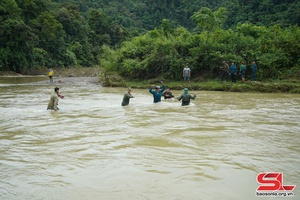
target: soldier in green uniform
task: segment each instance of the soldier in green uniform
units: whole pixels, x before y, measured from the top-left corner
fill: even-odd
[[[245,82],[245,80],[247,68],[245,64],[245,62],[242,62],[240,66],[240,72],[242,80],[242,82]]]
[[[131,94],[131,90],[132,92],[131,88],[128,88],[128,92],[125,93],[123,99],[122,104],[120,105],[125,106],[129,105],[130,98],[134,98]]]
[[[196,98],[196,94],[193,95],[195,96],[193,96],[188,93],[188,89],[186,88],[184,88],[184,92],[181,96],[177,98],[179,101],[182,100],[182,106],[185,106],[190,104],[190,99],[194,99]]]

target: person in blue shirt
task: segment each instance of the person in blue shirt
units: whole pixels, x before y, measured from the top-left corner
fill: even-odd
[[[231,63],[230,67],[229,68],[230,73],[231,77],[233,83],[236,83],[236,79],[237,69],[234,63]]]
[[[152,94],[154,99],[154,103],[156,103],[161,102],[161,98],[162,94],[165,89],[165,86],[163,82],[161,80],[162,88],[160,88],[160,86],[151,85],[153,86],[149,88],[149,92]],[[152,89],[155,88],[154,90]]]
[[[251,81],[256,81],[256,78],[257,66],[255,61],[253,61],[251,68],[252,72]]]

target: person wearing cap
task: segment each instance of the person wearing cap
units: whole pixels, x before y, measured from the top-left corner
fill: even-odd
[[[62,99],[64,98],[64,96],[59,94],[59,88],[57,87],[54,88],[54,93],[52,93],[48,104],[47,110],[52,110],[56,111],[59,110],[58,105],[58,97]]]
[[[153,95],[154,100],[154,104],[155,103],[161,102],[161,98],[162,94],[165,89],[165,86],[163,82],[161,80],[162,88],[160,88],[160,86],[151,85],[153,86],[149,88],[149,92]],[[152,89],[155,88],[155,90]]]
[[[225,62],[227,61],[223,61],[222,64],[222,68],[221,66],[222,72],[222,76],[221,74],[222,83],[225,79],[226,82],[228,80],[229,70],[229,65]]]
[[[190,99],[194,99],[196,98],[196,94],[193,95],[195,96],[190,95],[188,92],[188,88],[184,88],[183,92],[184,90],[184,92],[181,96],[177,98],[179,101],[182,100],[182,104],[180,105],[185,106],[190,104]]]
[[[163,92],[162,96],[164,96],[164,99],[170,99],[174,97],[174,96],[170,90],[170,88],[167,88],[166,91]]]
[[[128,90],[124,95],[123,100],[121,105],[124,106],[130,105],[129,104],[130,98],[134,98],[131,94],[131,90],[132,92],[131,88],[128,88]]]

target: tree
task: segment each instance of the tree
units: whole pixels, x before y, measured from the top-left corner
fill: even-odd
[[[88,26],[85,20],[81,15],[78,10],[79,9],[76,5],[70,4],[65,4],[66,7],[60,8],[56,14],[58,21],[62,24],[64,32],[66,33],[66,44],[70,54],[72,52],[76,60],[76,64],[86,66],[90,66],[96,62],[91,52],[91,46],[89,42],[88,33],[89,31]],[[73,61],[68,63],[74,63]]]
[[[199,11],[194,13],[191,18],[198,26],[204,30],[213,30],[222,26],[226,18],[226,8],[222,7],[220,7],[217,11],[213,12],[212,11],[211,9],[206,7],[202,7]]]
[[[21,18],[21,10],[18,6],[15,1],[11,0],[4,0],[0,2],[0,45],[1,43],[0,50],[0,69],[11,70],[21,72],[23,68],[30,67],[31,63],[32,47],[34,46],[36,37],[33,32],[30,26],[26,25]]]
[[[74,64],[72,63],[66,63],[64,62],[66,54],[66,48],[65,37],[66,35],[63,29],[63,28],[62,24],[57,21],[54,15],[53,15],[49,12],[44,12],[40,14],[35,22],[35,27],[37,31],[37,35],[39,36],[39,42],[38,47],[45,50],[47,53],[46,59],[48,62],[47,61],[47,66],[52,67],[58,66],[62,66],[66,64]]]

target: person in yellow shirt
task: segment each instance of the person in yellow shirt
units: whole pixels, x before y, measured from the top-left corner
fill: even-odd
[[[48,72],[48,76],[51,84],[52,82],[53,84],[53,79],[54,71],[50,68]]]

